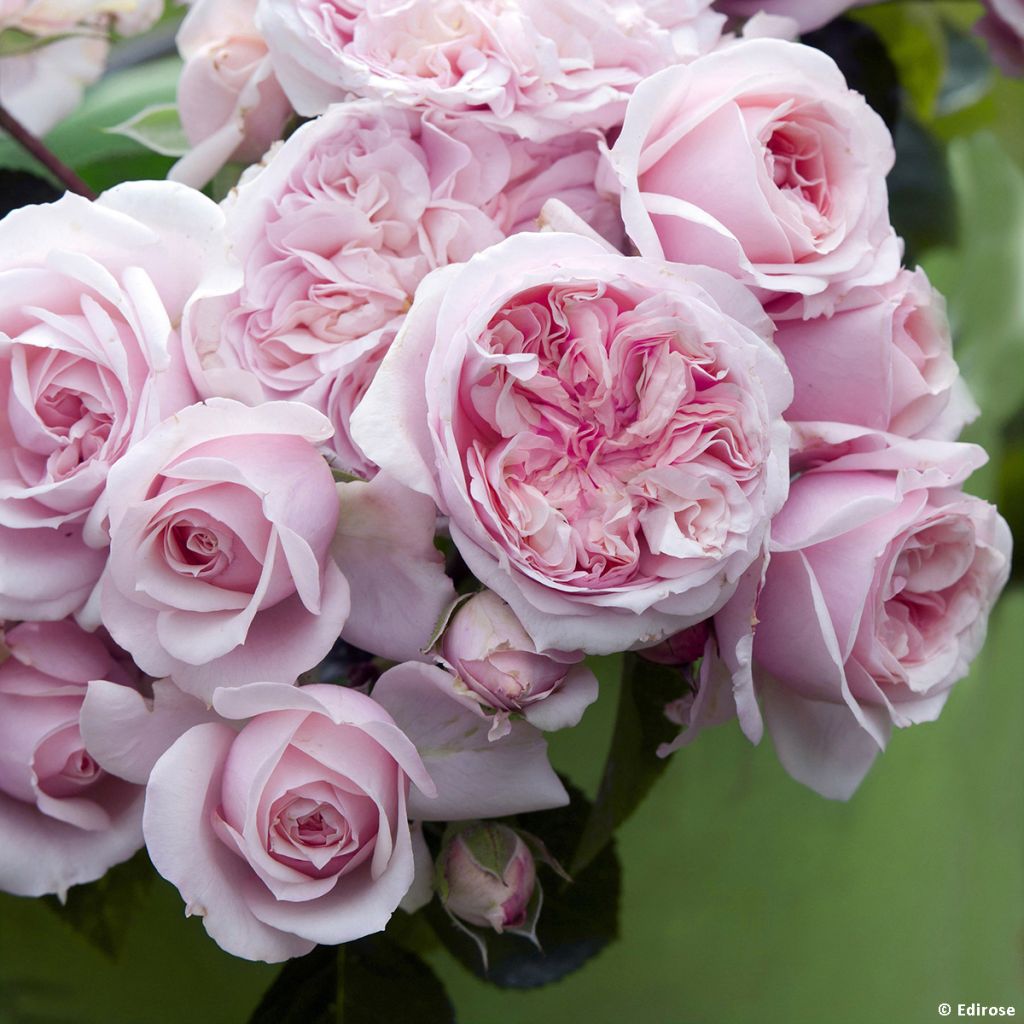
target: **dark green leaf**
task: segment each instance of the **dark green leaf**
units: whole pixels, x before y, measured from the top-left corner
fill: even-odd
[[[979,102],[991,89],[994,79],[992,65],[982,45],[977,37],[944,21],[943,28],[946,51],[948,56],[946,70],[936,105],[937,115],[943,116],[958,112]]]
[[[881,39],[898,76],[898,83],[917,117],[927,121],[933,116],[946,73],[946,37],[940,13],[934,8],[903,4],[887,4],[859,10],[850,15],[859,22],[870,26]]]
[[[338,947],[319,946],[306,956],[287,963],[268,990],[250,1020],[251,1024],[455,1024],[454,1011],[442,985],[427,965],[414,954],[398,946],[387,936],[375,935]]]
[[[125,937],[137,907],[144,897],[155,876],[145,851],[140,851],[130,860],[113,868],[95,883],[71,887],[63,904],[54,896],[44,897],[44,902],[60,917],[91,944],[112,959],[117,959],[123,948]]]
[[[576,971],[618,936],[619,902],[622,876],[614,845],[609,843],[590,865],[575,875],[570,884],[541,868],[537,879],[543,887],[543,904],[537,928],[540,950],[522,936],[487,934],[488,967],[485,971],[476,943],[452,922],[436,899],[425,909],[428,918],[445,947],[461,964],[480,979],[502,988],[529,989],[552,983]],[[578,836],[590,812],[590,804],[579,790],[567,784],[572,803],[566,808],[520,816],[516,824],[541,839],[553,856],[563,863],[571,856]]]
[[[906,242],[905,263],[911,266],[918,262],[922,253],[935,246],[954,244],[957,236],[956,197],[953,190],[945,149],[911,114],[903,114],[893,133],[897,156],[895,165],[888,179],[891,220],[896,231]]]
[[[336,947],[318,946],[306,956],[289,961],[285,965],[260,1002],[250,1019],[250,1024],[334,1024],[341,1019],[337,1013],[338,993],[338,960]]]
[[[672,739],[678,730],[664,715],[665,704],[681,696],[684,688],[684,679],[679,669],[653,664],[633,653],[624,657],[622,681],[614,731],[602,779],[594,805],[573,853],[568,859],[555,853],[574,876],[594,859],[610,840],[615,831],[637,808],[666,767],[667,761],[656,754],[659,745]]]
[[[384,935],[374,935],[342,947],[344,966],[342,993],[343,1012],[338,1024],[455,1024],[455,1012],[442,984],[427,965],[414,954],[400,947]]]

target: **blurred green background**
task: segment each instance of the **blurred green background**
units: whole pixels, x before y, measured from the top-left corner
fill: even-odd
[[[728,724],[674,757],[666,773],[618,839],[624,874],[620,939],[575,975],[540,991],[499,991],[473,979],[438,947],[426,956],[451,993],[461,1024],[643,1021],[652,1024],[912,1024],[937,1021],[940,1003],[1010,1004],[1024,1017],[1024,578],[1019,562],[1014,580],[992,618],[988,642],[969,679],[957,686],[939,723],[899,733],[849,804],[828,803],[791,781],[777,764],[768,741],[754,749]],[[914,253],[948,297],[961,365],[984,414],[966,438],[986,445],[993,458],[969,488],[999,504],[1019,539],[1024,534],[1024,84],[993,77],[978,49],[956,32],[977,18],[977,4],[955,2],[888,4],[866,10],[861,19],[881,33],[898,68],[905,91],[901,129],[924,127],[938,145],[904,152],[897,194]],[[139,888],[121,953],[113,960],[90,946],[43,902],[0,896],[0,1024],[75,1022],[79,1024],[243,1024],[278,969],[232,959],[206,938],[199,920],[186,920],[176,891],[160,880]],[[52,134],[52,145],[99,188],[123,177],[164,173],[167,164],[122,137],[98,133],[148,104],[172,98],[176,63],[118,71],[94,89],[85,108]],[[580,728],[553,739],[553,762],[592,795],[599,780],[616,707],[615,661],[602,664],[603,694]],[[20,156],[0,140],[0,166],[23,166]]]

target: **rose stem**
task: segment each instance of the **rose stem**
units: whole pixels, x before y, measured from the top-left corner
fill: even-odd
[[[66,189],[91,200],[96,198],[95,192],[69,167],[60,160],[42,141],[32,134],[0,104],[0,127],[10,135],[19,145],[48,170]]]

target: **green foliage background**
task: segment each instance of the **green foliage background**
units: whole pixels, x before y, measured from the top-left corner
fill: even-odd
[[[1024,1013],[1024,577],[1021,565],[992,620],[988,644],[968,680],[957,686],[939,723],[900,733],[849,804],[827,803],[787,778],[766,742],[755,750],[729,725],[676,756],[642,807],[618,834],[624,874],[620,940],[561,984],[530,992],[501,992],[472,978],[438,946],[424,948],[425,957],[449,989],[462,1024],[642,1021],[652,1024],[913,1024],[936,1021],[939,1002],[1013,1005]],[[1024,531],[1024,83],[987,78],[983,69],[964,70],[936,20],[940,14],[965,27],[978,15],[976,4],[923,2],[869,7],[862,18],[882,34],[901,72],[911,111],[944,143],[957,210],[956,234],[915,250],[935,282],[948,296],[960,362],[984,414],[966,438],[986,445],[993,459],[972,481],[971,490],[998,502],[1019,539]],[[0,1024],[159,1024],[244,1024],[278,969],[232,959],[207,939],[199,921],[187,919],[172,887],[130,866],[115,877],[106,920],[92,920],[112,955],[91,945],[44,902],[0,896]],[[177,63],[168,60],[113,75],[94,89],[85,107],[51,134],[53,148],[99,188],[123,178],[161,175],[169,164],[123,137],[100,133],[148,104],[172,100]],[[618,664],[604,659],[602,696],[579,729],[554,737],[553,761],[592,796],[596,790],[615,715]],[[911,168],[925,185],[942,171],[941,151],[930,165]],[[0,139],[0,166],[25,166],[17,152]]]

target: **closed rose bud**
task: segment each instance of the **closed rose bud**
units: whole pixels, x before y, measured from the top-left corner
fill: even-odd
[[[465,692],[483,708],[493,709],[495,720],[492,739],[508,733],[508,715],[519,712],[538,728],[553,730],[575,725],[580,719],[584,710],[597,696],[597,678],[582,664],[583,656],[581,652],[557,652],[539,653],[511,608],[493,592],[485,591],[472,597],[459,607],[445,631],[440,644],[440,655],[465,686]]]
[[[437,865],[437,886],[444,904],[449,912],[468,924],[491,928],[498,933],[526,928],[536,883],[536,871],[533,854],[520,836],[508,826],[492,823],[476,823],[455,834],[445,845]]]

